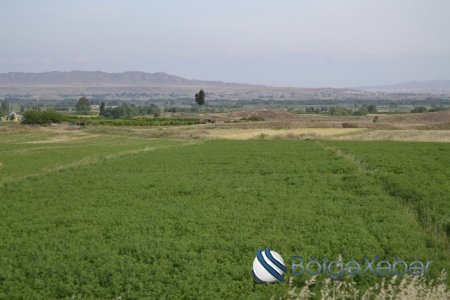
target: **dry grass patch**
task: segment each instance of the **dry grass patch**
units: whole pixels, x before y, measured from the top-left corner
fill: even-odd
[[[332,137],[332,139],[341,140],[384,140],[407,141],[432,142],[450,142],[450,130],[411,130],[372,130],[348,135]]]
[[[93,138],[99,137],[99,135],[82,133],[76,133],[78,134],[66,135],[68,134],[59,135],[52,137],[40,140],[24,142],[22,143],[31,144],[46,144],[63,143]]]
[[[240,129],[237,128],[233,129],[217,129],[208,131],[210,138],[216,138],[231,139],[242,140],[260,138],[299,138],[312,137],[317,138],[335,136],[363,131],[366,129],[362,128],[298,128],[276,129],[265,128],[247,129]]]
[[[407,275],[403,277],[393,276],[390,280],[385,278],[379,283],[374,284],[364,291],[359,290],[354,280],[345,280],[345,281],[326,279],[322,285],[319,292],[313,292],[312,289],[316,283],[316,278],[313,277],[306,281],[302,289],[298,289],[294,284],[292,278],[289,282],[290,288],[287,299],[294,300],[310,299],[314,297],[320,296],[320,299],[363,299],[368,300],[373,299],[382,300],[386,299],[409,300],[434,299],[439,300],[450,299],[450,291],[446,283],[447,273],[443,269],[440,276],[436,281],[430,280],[423,276],[417,276]]]

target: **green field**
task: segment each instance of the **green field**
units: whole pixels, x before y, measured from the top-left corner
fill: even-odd
[[[350,259],[376,255],[392,260],[397,256],[410,261],[415,259],[433,260],[430,277],[435,278],[442,269],[450,270],[450,143],[308,141],[266,140],[234,141],[196,141],[142,138],[111,133],[93,135],[78,139],[58,140],[56,132],[25,132],[0,132],[0,298],[47,299],[54,298],[157,299],[251,299],[286,298],[289,289],[288,280],[278,284],[256,284],[250,275],[256,249],[270,247],[282,254],[288,265],[293,255]],[[360,275],[354,279],[361,289],[379,279]],[[300,286],[309,277],[300,277],[294,282]]]

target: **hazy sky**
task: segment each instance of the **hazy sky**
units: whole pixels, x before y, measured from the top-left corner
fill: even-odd
[[[450,0],[238,0],[158,0],[0,0],[0,72],[22,71],[29,72],[83,70],[94,70],[117,72],[132,70],[150,72],[161,71],[190,78],[275,85],[340,87],[394,83],[410,80],[450,79]]]

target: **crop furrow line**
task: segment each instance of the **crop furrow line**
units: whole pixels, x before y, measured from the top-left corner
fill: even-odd
[[[351,153],[345,152],[338,148],[326,145],[319,141],[316,141],[316,145],[317,144],[325,150],[329,152],[332,152],[336,157],[341,158],[351,163],[361,172],[369,176],[373,176],[376,172],[376,170],[370,167],[368,164]]]
[[[393,194],[392,188],[388,189],[387,185],[396,186],[395,182],[388,181],[387,177],[382,175],[379,170],[371,167],[365,162],[354,155],[338,148],[326,145],[320,141],[316,141],[317,146],[318,145],[326,151],[332,152],[335,156],[353,164],[361,173],[373,179],[375,183],[379,186],[381,191],[387,196],[395,201],[396,199],[401,200],[402,204],[412,212],[417,222],[425,232],[433,236],[435,240],[440,241],[441,245],[446,249],[450,249],[450,242],[445,231],[437,228],[437,223],[430,224],[429,220],[420,217],[421,212],[419,207],[415,204],[409,202],[409,199],[402,197]]]
[[[199,143],[190,141],[190,142],[175,145],[155,147],[146,147],[141,149],[137,149],[129,150],[113,154],[109,154],[101,156],[84,158],[80,160],[67,164],[41,170],[40,172],[29,174],[25,176],[18,178],[0,181],[0,188],[6,185],[4,184],[14,183],[41,176],[45,176],[51,173],[65,170],[70,169],[74,169],[95,164],[109,160],[134,155],[145,152],[168,148],[176,147],[193,145]]]

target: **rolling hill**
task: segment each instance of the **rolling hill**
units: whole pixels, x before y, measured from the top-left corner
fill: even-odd
[[[45,97],[53,99],[57,99],[62,96],[86,94],[87,95],[114,95],[126,93],[131,94],[142,94],[147,97],[169,99],[190,97],[201,88],[207,89],[209,99],[276,99],[339,99],[367,93],[350,89],[277,87],[245,84],[227,83],[216,81],[192,80],[161,72],[157,73],[132,72],[110,73],[95,71],[82,71],[60,72],[32,73],[23,73],[19,72],[7,73],[0,73],[0,95],[12,95],[17,96],[30,95],[30,97]]]
[[[52,71],[54,72],[34,73],[13,72],[0,74],[0,85],[26,86],[31,85],[62,85],[67,86],[76,85],[91,86],[114,85],[134,86],[147,85],[154,85],[158,86],[163,85],[221,85],[221,82],[214,82],[195,80],[191,80],[161,72],[155,73],[147,73],[134,71],[118,73],[109,73],[97,71],[88,72],[84,71],[78,71],[62,72]]]

